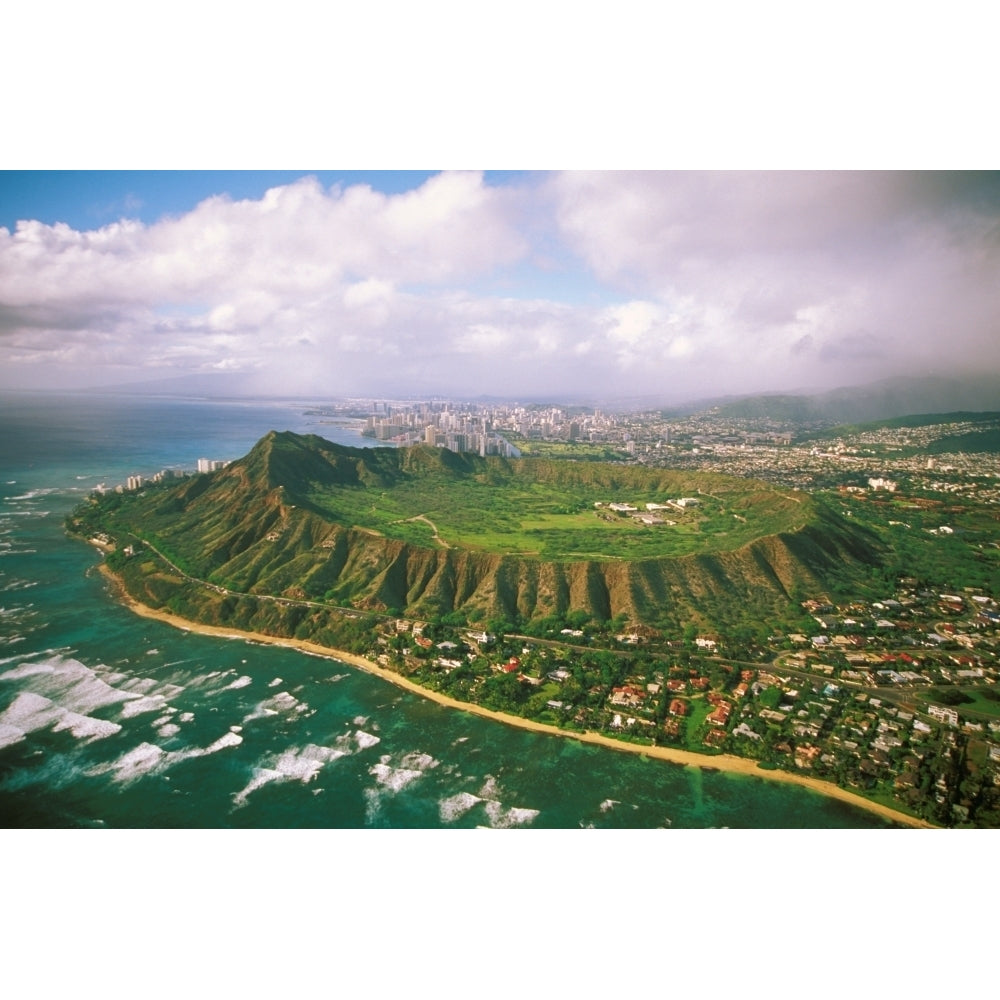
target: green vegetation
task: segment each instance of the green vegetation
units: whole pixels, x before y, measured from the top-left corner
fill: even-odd
[[[756,538],[801,526],[809,515],[809,501],[790,497],[770,487],[733,478],[530,459],[509,461],[417,448],[406,451],[393,450],[376,461],[363,459],[368,473],[355,482],[331,481],[310,483],[305,495],[309,505],[332,521],[364,527],[387,537],[427,547],[438,545],[473,551],[513,554],[561,563],[591,559],[639,559],[736,549]],[[664,504],[693,494],[698,504],[658,511],[664,523],[650,525],[610,508],[611,503],[629,504],[645,515],[647,503]]]
[[[1000,412],[980,412],[954,411],[956,412],[911,415],[888,419],[854,424],[841,424],[831,428],[800,435],[800,440],[819,440],[832,439],[883,430],[926,427],[938,425],[968,422],[979,423],[994,423],[1000,420]]]
[[[940,500],[924,499],[919,496],[892,499],[858,498],[837,501],[841,511],[879,536],[885,547],[885,557],[880,566],[871,570],[871,588],[863,588],[857,593],[877,595],[903,576],[912,577],[919,586],[938,590],[980,588],[990,593],[1000,593],[1000,550],[997,546],[997,516],[994,510],[966,498],[953,498],[946,504]],[[857,588],[857,579],[848,581],[848,588]]]
[[[267,594],[425,617],[458,613],[470,622],[501,618],[517,623],[578,611],[604,622],[618,617],[664,625],[680,621],[747,622],[781,613],[797,590],[817,588],[832,573],[851,575],[877,558],[878,542],[808,497],[736,477],[537,459],[510,461],[455,453],[423,446],[406,449],[358,449],[339,447],[317,437],[270,433],[244,458],[218,472],[195,477],[182,484],[101,498],[76,514],[80,533],[102,532],[147,543],[182,573],[234,593]],[[644,524],[609,505],[624,502],[638,508],[684,498],[698,501],[655,512],[673,523]]]
[[[623,449],[603,444],[575,441],[545,441],[530,439],[508,434],[508,439],[525,457],[583,461],[611,462],[620,461],[628,457],[628,453]]]
[[[996,480],[970,465],[958,486],[904,473],[898,491],[861,491],[864,475],[831,471],[830,490],[811,481],[808,494],[737,477],[535,457],[514,461],[429,449],[347,449],[313,437],[272,433],[228,469],[175,484],[94,498],[70,516],[69,530],[115,547],[106,559],[132,597],[190,620],[303,639],[364,655],[433,691],[571,731],[601,732],[636,745],[670,745],[703,754],[732,753],[757,761],[762,769],[805,773],[943,826],[996,826],[1000,821],[1000,697],[995,653],[1000,626],[1000,555]],[[671,524],[641,524],[610,503],[659,504],[684,496],[699,502],[658,512]]]
[[[985,430],[968,432],[960,434],[941,437],[925,446],[924,451],[929,454],[938,454],[959,452],[974,453],[993,453],[1000,452],[1000,428],[991,428]]]

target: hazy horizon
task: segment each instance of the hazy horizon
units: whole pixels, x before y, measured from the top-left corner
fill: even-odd
[[[1000,375],[1000,281],[1000,173],[847,171],[431,172],[8,172],[0,174],[0,388],[75,390],[218,374],[245,395],[657,399],[666,404],[752,393],[815,392],[902,376]]]

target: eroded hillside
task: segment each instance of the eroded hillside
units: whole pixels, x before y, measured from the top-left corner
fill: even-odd
[[[271,432],[242,459],[215,473],[197,476],[177,486],[99,502],[95,515],[112,536],[135,535],[152,545],[191,578],[151,570],[141,598],[161,604],[179,589],[189,592],[184,603],[219,604],[218,591],[194,598],[199,580],[231,593],[265,594],[426,617],[461,610],[472,620],[500,617],[528,619],[577,609],[604,620],[623,614],[634,621],[661,622],[666,618],[710,623],[781,610],[795,594],[823,591],[831,574],[862,573],[881,556],[876,540],[809,498],[734,477],[696,475],[603,464],[485,458],[423,447],[408,449],[347,449],[317,437]],[[657,508],[651,524],[638,520],[645,502]],[[612,510],[609,504],[625,499],[635,512]],[[678,506],[676,497],[696,502]]]

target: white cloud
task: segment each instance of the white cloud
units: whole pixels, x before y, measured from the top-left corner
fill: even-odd
[[[258,372],[260,387],[350,392],[491,392],[517,395],[705,393],[865,381],[900,369],[962,363],[1000,368],[997,196],[981,179],[866,173],[713,174],[646,172],[542,175],[504,186],[489,185],[479,173],[440,173],[406,194],[386,195],[363,185],[326,190],[312,178],[269,190],[258,200],[207,199],[182,215],[147,225],[127,220],[89,232],[29,220],[0,235],[0,377],[17,386],[26,372],[74,365],[85,381],[96,370],[156,368],[155,375],[220,370]]]
[[[1000,284],[986,276],[1000,264],[996,183],[973,177],[955,183],[988,190],[986,198],[941,197],[927,177],[886,173],[641,173],[557,174],[547,187],[562,236],[597,278],[635,299],[624,307],[613,338],[628,344],[622,357],[632,358],[633,345],[659,343],[667,356],[701,358],[727,383],[736,384],[740,367],[751,383],[770,371],[774,381],[867,380],[916,363],[1000,365],[1000,341],[994,335],[1000,311]],[[656,329],[652,319],[658,306],[671,316],[673,339]],[[949,353],[941,352],[941,337],[946,328],[952,338]]]

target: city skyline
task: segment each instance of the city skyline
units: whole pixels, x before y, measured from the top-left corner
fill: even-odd
[[[1000,252],[1000,175],[994,172],[748,171],[529,172],[12,171],[0,175],[0,387],[70,389],[211,375],[246,393],[286,394],[598,398],[644,396],[670,403],[711,396],[769,391],[816,391],[890,377],[1000,373],[1000,288],[995,279]]]

